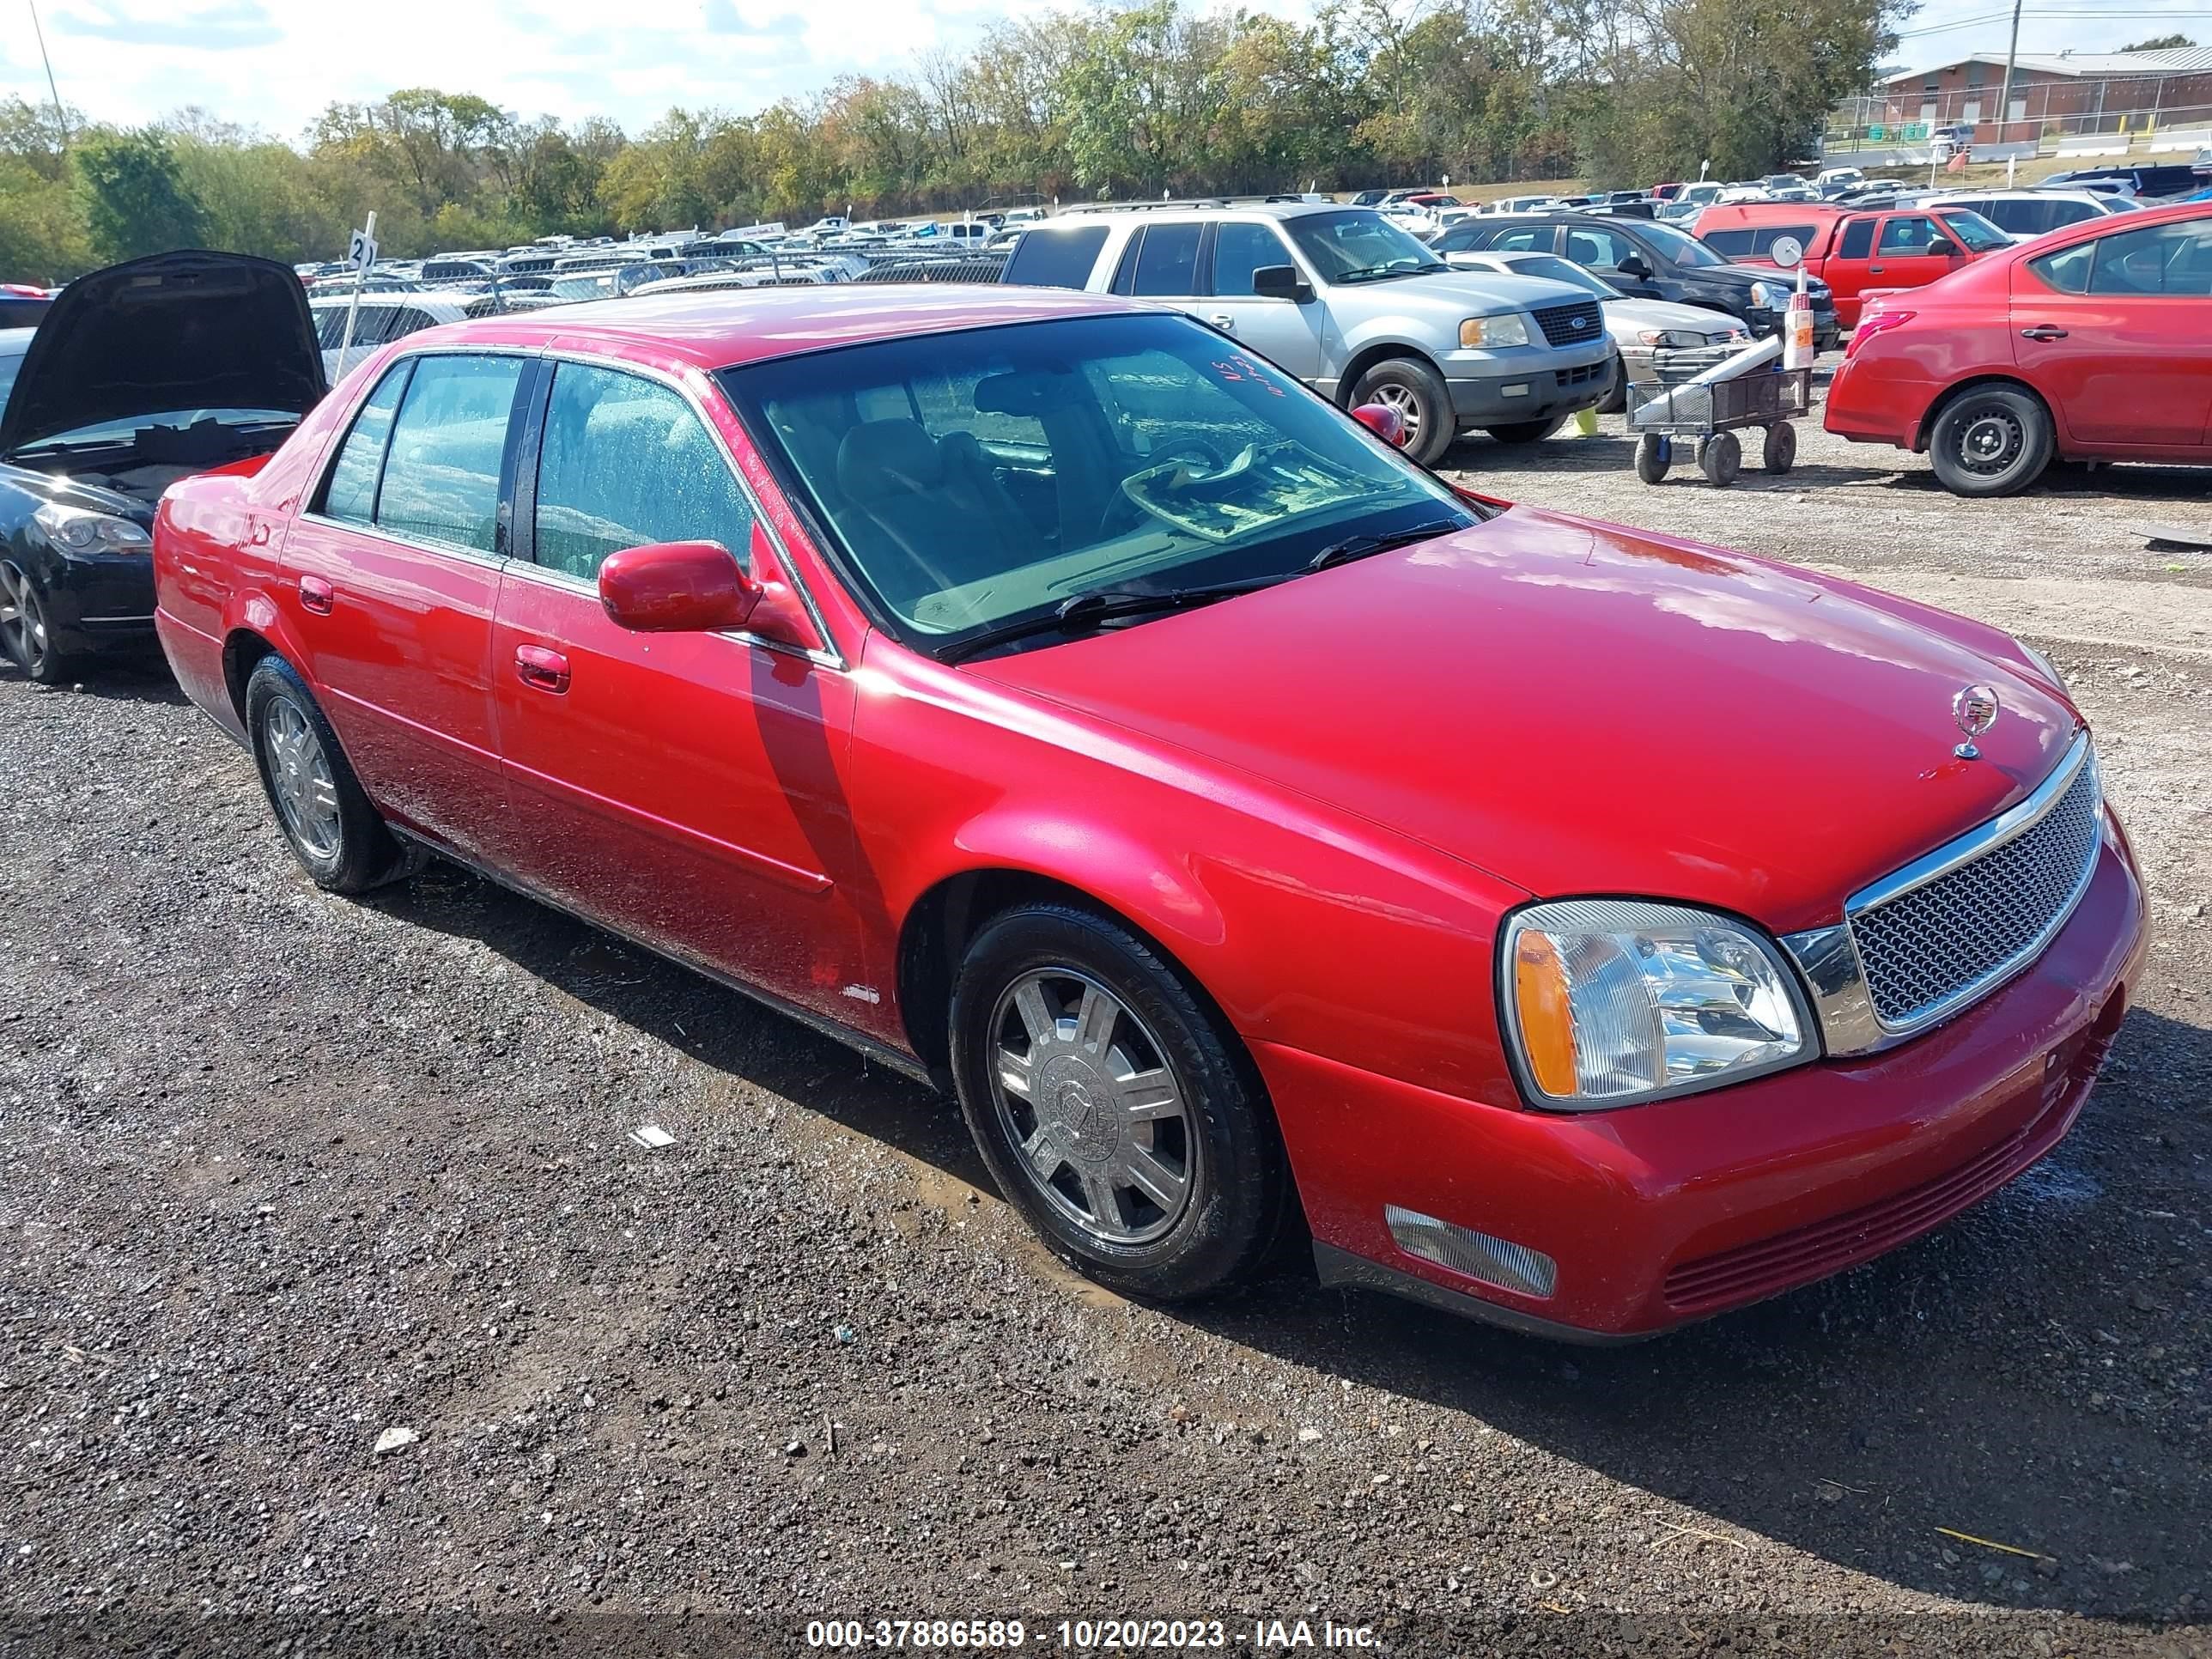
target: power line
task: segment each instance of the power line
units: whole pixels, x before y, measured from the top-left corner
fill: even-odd
[[[69,144],[70,135],[66,114],[58,94],[58,86],[46,46],[34,0],[26,0],[46,72],[57,118],[61,145],[65,151]]]

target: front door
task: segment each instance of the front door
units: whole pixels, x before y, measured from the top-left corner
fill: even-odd
[[[743,634],[634,634],[615,624],[595,590],[599,563],[620,548],[672,540],[713,540],[747,560],[756,514],[720,441],[687,396],[665,382],[613,368],[564,362],[551,368],[536,464],[516,493],[531,532],[501,592],[493,645],[495,700],[512,811],[501,864],[551,898],[656,947],[696,961],[813,1012],[848,1018],[860,964],[854,847],[842,771],[854,703],[849,678],[823,655],[777,647]]]
[[[1862,289],[1921,287],[1945,275],[1963,260],[1964,252],[1930,215],[1899,213],[1886,216],[1878,228]]]
[[[1286,297],[1261,296],[1254,292],[1253,272],[1261,268],[1287,264],[1306,275],[1275,226],[1265,222],[1223,221],[1215,224],[1209,297],[1197,307],[1198,313],[1294,377],[1310,383],[1321,378],[1328,354],[1328,309],[1318,298],[1302,303]]]
[[[2044,396],[2073,442],[2088,445],[2185,451],[2212,441],[2212,220],[2197,218],[2108,234],[2014,264],[2010,300],[2014,357],[2023,376]]]
[[[315,500],[284,542],[283,600],[307,673],[362,785],[386,816],[480,858],[505,817],[489,688],[493,613],[507,550],[501,478],[515,395],[528,360],[519,356],[434,353],[398,361],[363,403]]]

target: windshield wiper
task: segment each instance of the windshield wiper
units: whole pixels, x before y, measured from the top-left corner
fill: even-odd
[[[1278,574],[1236,581],[1159,591],[1099,590],[1073,595],[1048,613],[1004,624],[945,647],[936,653],[940,661],[957,663],[1002,643],[1051,632],[1070,634],[1088,631],[1109,620],[1188,608],[1274,585],[1286,577]]]
[[[1432,274],[1448,270],[1451,268],[1443,262],[1433,262],[1425,264],[1408,264],[1395,261],[1353,269],[1334,279],[1342,283],[1410,276]]]
[[[1452,520],[1436,520],[1385,534],[1355,536],[1323,547],[1310,558],[1305,568],[1312,572],[1469,527]]]

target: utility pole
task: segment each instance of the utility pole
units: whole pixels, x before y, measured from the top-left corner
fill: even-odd
[[[2010,39],[1997,115],[1998,139],[2000,143],[2007,142],[2006,125],[2009,114],[2010,89],[2014,80],[2020,21],[2021,12],[2021,0],[2014,0]]]
[[[36,9],[35,0],[26,0],[45,70],[56,115],[62,146],[65,149],[70,138],[66,115],[58,94],[58,88]]]

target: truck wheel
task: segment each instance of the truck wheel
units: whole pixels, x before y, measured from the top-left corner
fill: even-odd
[[[1939,481],[1952,493],[1965,497],[1990,497],[2013,494],[2035,480],[2050,465],[2056,445],[2051,418],[2039,400],[2023,389],[2002,384],[1972,387],[1953,398],[1936,417],[1929,439],[1929,458]]]
[[[1545,419],[1489,427],[1486,430],[1492,438],[1499,442],[1514,445],[1528,445],[1547,439],[1563,427],[1569,417],[1563,414]]]
[[[1656,485],[1663,481],[1670,470],[1673,457],[1671,439],[1664,434],[1647,433],[1639,437],[1635,457],[1635,470],[1640,479],[1648,485]]]
[[[1766,428],[1762,451],[1764,470],[1771,474],[1786,474],[1793,466],[1796,451],[1796,439],[1794,426],[1785,421]]]
[[[1353,387],[1351,406],[1378,402],[1396,410],[1404,427],[1403,451],[1420,465],[1432,465],[1439,462],[1456,435],[1455,418],[1449,390],[1442,377],[1425,362],[1409,357],[1395,357],[1381,362],[1361,376]]]
[[[1741,452],[1740,441],[1733,432],[1724,431],[1712,434],[1700,447],[1699,465],[1708,481],[1717,487],[1726,487],[1734,482],[1741,469]]]
[[[1170,1302],[1201,1296],[1250,1279],[1268,1255],[1292,1200],[1288,1166],[1263,1085],[1237,1036],[1157,951],[1107,916],[1068,904],[1030,903],[1007,911],[985,925],[964,953],[951,1012],[951,1069],[968,1125],[998,1185],[1056,1253],[1086,1274],[1123,1293]]]

